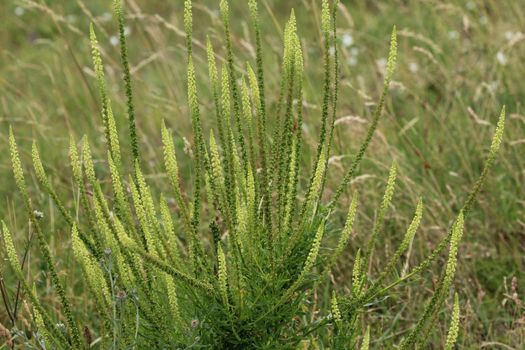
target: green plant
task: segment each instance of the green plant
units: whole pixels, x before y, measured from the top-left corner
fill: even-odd
[[[134,103],[124,35],[124,20],[120,2],[115,0],[115,9],[119,22],[132,158],[132,164],[124,165],[94,28],[90,28],[93,61],[98,85],[107,151],[109,189],[99,171],[97,176],[88,140],[84,136],[80,155],[75,138],[71,137],[70,155],[74,181],[79,190],[81,211],[78,219],[72,215],[49,181],[35,143],[32,151],[35,174],[71,228],[73,250],[92,295],[102,348],[180,348],[203,347],[225,349],[266,348],[295,348],[303,341],[324,343],[336,349],[360,347],[367,350],[373,341],[373,326],[362,329],[360,322],[368,305],[386,295],[392,287],[428,269],[444,249],[449,248],[447,265],[432,297],[414,328],[401,342],[400,348],[422,347],[451,288],[464,221],[486,178],[500,145],[506,115],[502,112],[485,167],[449,232],[427,258],[408,273],[385,285],[414,237],[422,219],[424,202],[418,201],[413,219],[397,249],[377,277],[367,275],[376,243],[395,192],[397,163],[392,164],[383,198],[368,243],[355,257],[351,293],[331,291],[331,302],[321,314],[313,317],[312,291],[328,284],[327,274],[338,261],[349,241],[358,206],[357,193],[353,196],[344,227],[332,255],[320,249],[330,243],[323,238],[340,198],[357,172],[382,114],[395,67],[397,51],[396,32],[394,27],[383,91],[364,140],[341,183],[327,205],[323,199],[338,99],[339,66],[336,39],[336,3],[332,8],[323,0],[322,16],[324,83],[321,113],[321,130],[311,173],[301,167],[305,144],[302,139],[303,105],[303,55],[293,11],[285,28],[281,87],[273,121],[267,108],[257,5],[255,0],[249,2],[256,44],[256,69],[247,68],[239,83],[231,39],[228,1],[219,2],[226,41],[226,63],[219,76],[212,44],[208,39],[207,49],[211,89],[213,93],[218,137],[210,130],[208,143],[204,137],[193,58],[191,1],[185,1],[184,22],[186,31],[188,100],[193,130],[193,192],[187,193],[179,172],[175,146],[169,129],[162,123],[164,163],[177,208],[174,214],[168,194],[157,194],[147,182],[141,165],[135,123]],[[85,348],[61,281],[55,271],[54,262],[28,193],[14,135],[10,129],[9,141],[15,179],[37,238],[39,249],[60,299],[66,322],[65,328],[57,326],[55,318],[41,302],[36,291],[24,278],[7,224],[1,226],[10,265],[32,305],[40,346],[47,348]],[[459,308],[456,298],[447,347],[451,347],[457,337]],[[132,169],[127,179],[124,174],[128,168]]]

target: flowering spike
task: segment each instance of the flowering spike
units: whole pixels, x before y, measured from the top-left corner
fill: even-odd
[[[164,274],[167,288],[168,299],[172,317],[180,328],[184,324],[181,317],[178,303],[178,299],[176,290],[176,286],[173,277],[167,274]]]
[[[360,349],[363,350],[367,350],[369,349],[370,335],[370,327],[368,326],[365,334],[363,338],[362,344]]]
[[[337,326],[341,326],[343,321],[342,318],[340,310],[338,305],[337,294],[334,290],[332,293],[331,306],[332,317],[333,317]]]
[[[359,248],[358,250],[355,257],[353,269],[352,274],[352,293],[354,297],[358,297],[361,293],[361,282],[362,278],[361,273],[361,252]]]
[[[328,271],[336,263],[338,258],[340,257],[344,250],[347,245],[349,239],[350,239],[357,210],[358,195],[355,191],[350,206],[348,212],[346,220],[345,225],[341,234],[341,236],[337,246],[331,258],[330,264],[328,266]]]
[[[217,249],[218,269],[218,274],[220,294],[222,299],[225,306],[228,307],[228,299],[227,282],[228,278],[227,273],[226,261],[225,256],[221,244],[219,244]]]
[[[458,295],[459,294],[455,293],[454,298],[454,303],[451,324],[447,336],[445,350],[453,350],[459,333],[460,310],[459,306]]]
[[[385,214],[392,200],[395,188],[395,183],[397,175],[397,167],[396,162],[393,162],[390,170],[385,191],[380,209],[374,224],[374,228],[371,237],[368,242],[366,251],[365,252],[365,260],[368,266],[370,262],[374,247],[375,242],[378,234],[381,230],[383,226],[383,222]]]
[[[7,254],[8,260],[12,268],[18,276],[22,276],[22,271],[20,267],[20,263],[13,243],[12,237],[8,228],[6,224],[2,220],[2,232],[4,240],[4,244]]]
[[[192,14],[192,1],[190,0],[185,0],[184,5],[184,26],[186,34],[186,44],[188,53],[188,57],[191,57],[192,53],[192,27],[193,23]]]
[[[124,15],[122,7],[122,0],[114,0],[113,7],[118,20],[119,33],[120,51],[122,66],[123,65],[125,89],[127,101],[128,123],[132,154],[134,159],[135,160],[139,158],[139,151],[135,120],[135,110],[133,100],[133,92],[131,82],[131,75],[129,65],[128,54],[126,40],[126,33]],[[118,165],[120,160],[115,160]]]

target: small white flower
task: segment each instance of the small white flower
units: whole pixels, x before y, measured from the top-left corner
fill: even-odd
[[[21,7],[17,6],[19,7],[16,7],[14,11],[16,16],[20,17],[21,16],[25,13],[25,9]]]
[[[343,46],[348,47],[352,46],[354,42],[353,38],[351,34],[346,33],[342,35],[342,42]]]
[[[504,65],[506,65],[508,63],[508,59],[506,55],[502,51],[498,51],[497,55],[496,53],[496,58],[499,64]]]
[[[124,29],[124,34],[125,36],[129,36],[131,33],[131,28],[127,26],[125,26]]]
[[[417,63],[415,62],[410,62],[408,67],[409,71],[413,73],[417,73],[419,71],[419,67]]]
[[[119,44],[119,38],[116,36],[111,36],[110,39],[110,44],[113,46],[115,46]]]
[[[458,39],[459,38],[459,34],[456,30],[452,30],[448,32],[448,35],[449,39],[454,40]]]

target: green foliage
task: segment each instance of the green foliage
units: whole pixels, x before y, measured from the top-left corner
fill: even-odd
[[[139,157],[132,89],[123,24],[124,18],[120,2],[115,0],[118,21],[133,161],[126,167],[120,149],[116,123],[112,111],[94,28],[90,27],[93,60],[102,108],[102,115],[107,147],[107,164],[111,186],[107,186],[96,170],[87,137],[83,138],[81,153],[72,136],[70,150],[73,179],[80,193],[81,214],[73,218],[48,179],[35,144],[32,153],[36,177],[58,207],[71,231],[72,250],[93,298],[94,311],[99,321],[100,348],[123,349],[133,348],[294,349],[304,340],[331,345],[336,349],[368,349],[371,341],[370,325],[363,331],[368,305],[386,296],[392,287],[428,269],[444,248],[449,247],[448,262],[435,291],[412,331],[401,341],[400,348],[423,347],[450,290],[455,273],[464,220],[483,184],[501,143],[505,114],[503,109],[485,168],[448,234],[427,258],[410,272],[384,286],[384,281],[391,278],[401,258],[414,238],[423,216],[423,201],[419,200],[412,220],[400,244],[376,278],[369,273],[375,245],[394,197],[397,165],[393,162],[386,185],[386,189],[366,246],[359,250],[354,260],[351,290],[331,290],[328,275],[348,246],[357,214],[358,196],[355,192],[335,247],[325,237],[343,193],[357,172],[383,112],[397,57],[396,28],[392,32],[390,50],[383,90],[366,135],[340,185],[328,203],[324,204],[323,191],[328,171],[338,90],[338,66],[337,49],[331,50],[337,39],[335,15],[337,4],[322,3],[322,22],[324,73],[319,141],[311,172],[301,166],[300,159],[307,145],[302,136],[302,110],[304,62],[294,12],[285,26],[281,89],[276,116],[267,111],[261,37],[256,0],[249,1],[256,46],[256,72],[247,64],[247,74],[239,79],[234,62],[228,1],[222,0],[219,4],[226,43],[226,63],[219,78],[211,41],[207,43],[208,68],[215,107],[218,137],[210,130],[209,143],[205,142],[193,55],[192,1],[183,3],[187,53],[187,96],[193,135],[193,192],[184,191],[171,132],[164,122],[161,126],[164,165],[173,194],[159,193],[149,183]],[[13,132],[9,131],[9,142],[15,179],[37,237],[41,254],[59,298],[67,326],[64,332],[58,329],[52,317],[23,276],[9,229],[3,223],[2,232],[10,266],[32,304],[35,322],[45,348],[84,349],[90,344],[83,344],[62,283],[55,270],[53,258],[31,204]],[[312,304],[312,292],[322,288],[330,290],[331,302],[319,311]],[[451,348],[457,339],[459,311],[457,297],[446,347]],[[309,179],[304,187],[299,179]]]

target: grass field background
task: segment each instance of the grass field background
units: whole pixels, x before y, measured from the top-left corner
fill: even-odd
[[[505,104],[509,116],[501,154],[466,226],[466,235],[460,250],[459,272],[454,285],[461,299],[462,317],[459,348],[521,349],[525,347],[525,220],[525,93],[525,3],[520,1],[436,1],[403,0],[372,1],[341,1],[338,25],[342,76],[334,155],[330,161],[331,173],[327,186],[327,194],[336,187],[364,135],[382,85],[390,32],[394,24],[398,27],[399,61],[384,116],[356,180],[350,185],[362,195],[357,232],[348,252],[348,265],[341,264],[334,274],[334,283],[342,283],[350,277],[353,255],[368,235],[392,159],[399,162],[400,184],[374,259],[379,263],[395,249],[419,195],[424,197],[426,208],[422,227],[410,252],[409,262],[415,264],[437,244],[481,171],[501,107]],[[27,240],[28,230],[11,172],[7,146],[8,126],[12,125],[17,135],[24,160],[30,160],[31,141],[36,140],[53,182],[62,194],[71,196],[73,189],[67,155],[69,134],[89,135],[101,162],[104,156],[99,105],[89,51],[88,24],[94,21],[101,45],[117,122],[124,134],[126,122],[119,53],[117,28],[107,1],[9,0],[0,3],[0,216],[11,225],[21,246]],[[126,2],[128,41],[142,154],[152,181],[163,187],[160,144],[160,125],[162,118],[174,129],[179,148],[183,149],[191,129],[186,97],[184,32],[182,26],[182,1],[130,0]],[[293,7],[305,50],[306,78],[306,121],[303,133],[314,151],[320,117],[322,70],[320,28],[320,1],[309,0],[261,1],[263,40],[269,99],[277,100],[283,26]],[[436,271],[397,289],[384,303],[373,306],[378,324],[386,327],[372,330],[386,339],[398,339],[416,319],[438,276]],[[195,52],[204,125],[213,118],[212,96],[207,86],[205,36],[209,34],[219,55],[223,52],[217,1],[195,0]],[[31,193],[42,213],[61,272],[74,262],[70,247],[70,234],[48,197],[38,192],[36,179],[29,180]],[[244,69],[244,61],[253,60],[254,54],[245,1],[231,0],[234,47],[239,71]],[[85,314],[89,323],[89,308],[79,275],[62,273],[79,314]],[[38,276],[39,256],[29,253],[27,275]],[[183,177],[191,178],[188,157],[181,159]],[[438,340],[447,332],[443,321],[433,336]],[[340,208],[348,207],[349,192]],[[0,323],[9,323],[0,310]],[[45,275],[35,279],[45,285]],[[10,291],[17,286],[5,282]],[[341,223],[346,212],[341,209]]]

